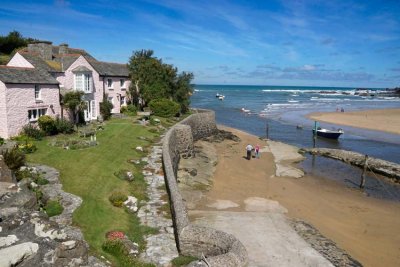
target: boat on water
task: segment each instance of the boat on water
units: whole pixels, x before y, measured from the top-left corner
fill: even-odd
[[[337,139],[345,132],[341,129],[335,130],[330,130],[319,127],[318,126],[317,130],[313,129],[313,133],[315,136],[315,130],[317,136],[332,139]]]

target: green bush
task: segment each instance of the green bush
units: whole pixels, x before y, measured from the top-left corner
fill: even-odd
[[[154,115],[162,117],[170,117],[174,116],[178,114],[180,110],[180,105],[177,103],[173,101],[166,99],[154,99],[156,100],[152,100],[149,104],[149,106],[152,111]]]
[[[38,118],[38,124],[41,130],[47,135],[52,135],[57,134],[57,129],[55,124],[55,120],[51,117],[47,115],[45,115]]]
[[[100,112],[103,117],[104,120],[108,120],[111,116],[111,111],[113,107],[113,105],[112,103],[108,101],[103,101],[105,102],[100,102]]]
[[[131,116],[133,116],[137,115],[137,107],[133,105],[128,105],[126,106],[122,106],[121,109],[121,113]]]
[[[51,217],[59,215],[63,212],[63,207],[59,202],[58,200],[48,200],[46,204],[44,208],[44,209],[49,217]]]
[[[19,150],[24,153],[27,154],[35,152],[37,149],[36,145],[30,142],[29,143],[27,139],[25,142],[26,143],[19,144],[17,145]]]
[[[15,171],[19,169],[21,167],[25,165],[26,159],[25,154],[18,149],[18,146],[16,146],[9,150],[8,149],[3,152],[3,156],[5,164],[12,170]]]
[[[3,145],[4,143],[4,138],[1,138],[0,136],[0,145]]]
[[[40,140],[42,139],[44,135],[43,131],[39,129],[33,125],[32,124],[28,124],[23,127],[22,134],[32,138],[36,140]]]
[[[120,207],[124,204],[122,203],[128,199],[128,197],[123,192],[119,191],[115,191],[110,195],[109,200],[115,207]]]
[[[56,118],[55,122],[55,126],[58,133],[69,134],[73,133],[74,131],[74,125],[73,123],[69,121],[64,119]]]

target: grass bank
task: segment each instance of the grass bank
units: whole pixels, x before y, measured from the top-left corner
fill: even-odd
[[[84,203],[73,213],[73,221],[83,232],[85,238],[94,253],[105,255],[117,265],[119,260],[107,254],[101,249],[102,243],[106,240],[105,235],[108,231],[117,230],[125,232],[132,241],[137,242],[142,249],[144,245],[143,235],[155,231],[153,229],[140,225],[139,219],[134,215],[128,213],[122,208],[114,207],[108,199],[114,190],[122,191],[129,195],[133,195],[140,199],[145,198],[146,185],[141,174],[141,167],[128,162],[131,159],[139,159],[144,156],[145,152],[135,151],[137,146],[149,147],[158,136],[154,127],[135,124],[133,118],[125,118],[121,119],[113,119],[107,122],[104,130],[97,132],[98,145],[80,150],[67,150],[49,145],[52,137],[36,142],[38,148],[37,152],[29,155],[29,162],[52,166],[60,171],[60,177],[64,190],[82,198]],[[135,178],[132,183],[119,178],[113,174],[121,170],[129,170],[133,172]],[[145,141],[138,137],[146,137]]]

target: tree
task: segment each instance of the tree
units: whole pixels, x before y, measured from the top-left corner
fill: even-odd
[[[111,111],[113,108],[113,104],[109,101],[107,100],[109,95],[105,94],[104,101],[102,102],[100,102],[100,112],[103,117],[104,120],[108,120],[111,116]]]
[[[129,89],[130,102],[140,108],[147,106],[150,101],[156,99],[168,99],[179,103],[182,112],[186,112],[188,109],[190,101],[189,100],[192,90],[190,82],[193,78],[193,74],[184,72],[178,75],[178,69],[172,65],[163,63],[161,59],[154,57],[152,50],[140,50],[134,52],[129,61],[128,67],[129,67],[132,83]]]
[[[79,113],[83,112],[87,107],[86,103],[83,99],[83,98],[85,94],[83,91],[69,91],[62,97],[63,105],[68,108],[72,115],[74,123],[77,124],[80,122],[79,119]]]

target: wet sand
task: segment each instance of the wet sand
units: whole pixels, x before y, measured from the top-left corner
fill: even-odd
[[[345,250],[353,257],[365,266],[400,266],[400,203],[396,203],[367,197],[357,190],[349,189],[336,182],[317,177],[306,176],[299,178],[275,177],[275,165],[273,155],[267,151],[262,153],[260,159],[253,159],[249,161],[244,158],[246,143],[258,144],[262,147],[267,146],[267,142],[259,140],[259,138],[235,129],[218,127],[231,131],[241,138],[241,142],[225,141],[221,143],[216,143],[218,162],[213,178],[213,186],[203,199],[197,203],[195,210],[216,210],[213,204],[222,199],[240,204],[226,209],[226,211],[244,211],[246,206],[245,200],[252,197],[257,197],[276,200],[288,210],[288,216],[306,221],[318,229],[323,235],[337,243],[339,247]]]
[[[313,120],[330,123],[354,127],[387,132],[389,133],[400,134],[400,109],[383,109],[379,110],[371,110],[348,112],[340,112],[318,113],[312,113],[306,116]]]

